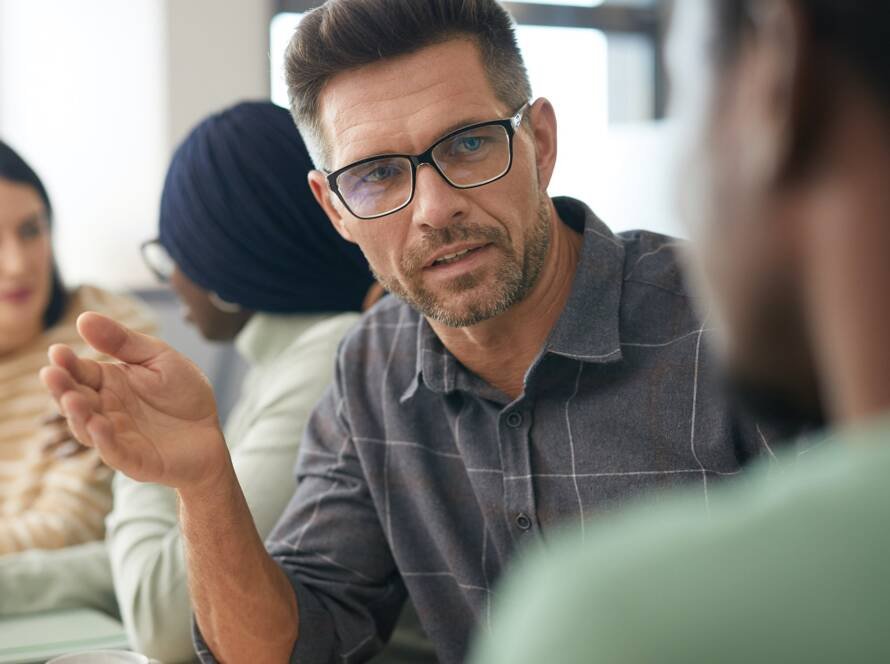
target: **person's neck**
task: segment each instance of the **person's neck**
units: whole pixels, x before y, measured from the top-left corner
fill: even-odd
[[[430,324],[446,348],[467,368],[512,399],[517,398],[523,391],[525,374],[539,352],[563,311],[571,289],[581,251],[583,237],[561,221],[551,201],[551,238],[549,250],[537,282],[526,297],[499,316],[470,327],[452,328],[430,320]]]
[[[858,122],[849,122],[836,144],[834,161],[838,164],[804,213],[809,215],[807,248],[803,278],[807,322],[819,375],[820,388],[829,418],[839,425],[845,425],[890,412],[890,254],[890,189],[886,183],[890,170],[890,133],[885,126],[885,117],[857,118]]]

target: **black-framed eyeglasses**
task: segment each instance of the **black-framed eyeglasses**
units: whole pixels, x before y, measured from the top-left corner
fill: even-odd
[[[141,243],[140,250],[144,262],[146,266],[161,283],[169,283],[175,268],[175,263],[158,239],[154,239]]]
[[[459,189],[469,189],[491,183],[505,176],[511,169],[513,158],[513,138],[529,105],[528,101],[509,118],[474,124],[457,130],[439,139],[425,151],[417,155],[403,154],[387,154],[368,157],[326,174],[330,188],[354,216],[366,220],[376,219],[396,212],[410,205],[415,192],[417,169],[424,164],[432,166],[448,184]]]

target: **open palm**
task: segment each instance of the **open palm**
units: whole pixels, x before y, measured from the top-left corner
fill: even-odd
[[[41,376],[67,418],[72,432],[82,444],[96,447],[105,462],[136,480],[160,482],[178,488],[198,484],[210,478],[225,460],[227,453],[220,429],[212,390],[206,378],[193,363],[157,339],[131,331],[108,318],[95,314],[84,314],[78,321],[78,330],[85,341],[100,352],[116,358],[119,362],[101,362],[77,357],[68,346],[55,346],[50,349],[50,366],[43,370]]]

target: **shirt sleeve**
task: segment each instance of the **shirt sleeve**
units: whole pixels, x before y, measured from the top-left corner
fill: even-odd
[[[300,624],[300,635],[289,661],[304,664],[365,661],[378,651],[389,637],[405,599],[405,589],[390,553],[343,412],[343,401],[338,372],[335,382],[311,416],[303,441],[297,468],[297,490],[267,542],[271,556],[283,569],[292,585],[297,601]],[[198,652],[204,662],[215,661],[196,628],[195,637]]]
[[[194,656],[188,628],[191,611],[187,590],[185,561],[178,521],[177,495],[171,488],[155,484],[138,483],[118,473],[114,481],[115,508],[108,520],[107,546],[120,613],[132,647],[146,655],[170,662],[184,661]]]
[[[0,616],[18,615],[44,611],[88,607],[116,616],[117,612],[108,557],[103,541],[96,541],[54,550],[33,550],[0,557]]]

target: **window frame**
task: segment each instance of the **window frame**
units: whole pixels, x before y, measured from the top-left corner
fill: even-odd
[[[609,34],[637,35],[646,38],[652,45],[653,59],[653,119],[662,119],[665,115],[667,103],[667,76],[664,55],[664,43],[668,21],[668,9],[666,0],[656,0],[652,6],[610,4],[607,0],[605,4],[587,7],[582,6],[509,1],[502,2],[503,6],[510,12],[517,24],[551,27],[569,27],[594,29]],[[320,0],[276,0],[276,13],[291,12],[304,13],[324,3]]]

